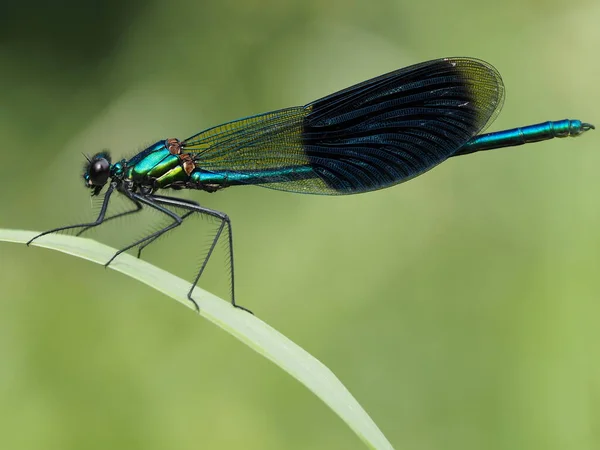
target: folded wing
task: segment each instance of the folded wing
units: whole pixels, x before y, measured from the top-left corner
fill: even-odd
[[[384,188],[413,178],[441,163],[492,122],[502,107],[504,90],[500,75],[492,66],[482,61],[468,58],[448,58],[426,62],[398,70],[361,83],[301,107],[288,108],[243,119],[209,129],[182,142],[186,152],[192,153],[197,167],[212,172],[232,175],[241,174],[253,184],[289,191],[316,194],[351,194]]]

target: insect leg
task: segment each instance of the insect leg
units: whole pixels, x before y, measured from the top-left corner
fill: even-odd
[[[90,228],[95,227],[103,223],[105,220],[106,211],[108,207],[109,200],[115,188],[115,184],[111,184],[108,189],[104,197],[103,203],[99,214],[97,218],[94,222],[73,225],[65,226],[49,230],[39,234],[27,242],[28,246],[35,240],[45,235],[65,230],[77,228],[82,228],[86,229]]]
[[[163,229],[160,234],[147,241],[139,246],[138,251],[137,257],[140,258],[143,250],[161,236],[164,232],[169,231]],[[190,200],[182,199],[178,199],[182,203],[184,203],[189,205],[198,206],[196,202]],[[182,215],[181,218],[182,222],[184,220],[194,213],[195,211],[191,210]],[[158,195],[153,195],[152,198],[156,200],[160,204],[160,199],[165,198],[173,198],[171,197],[165,197]]]
[[[143,207],[141,203],[133,199],[128,196],[125,197],[127,198],[135,204],[136,208],[131,210],[126,211],[107,217],[103,220],[103,223],[128,215],[141,211]],[[87,226],[79,231],[75,236],[79,236],[94,226]]]
[[[232,231],[230,219],[225,213],[201,206],[195,202],[172,197],[155,195],[151,197],[156,203],[188,210],[191,213],[195,212],[202,215],[207,215],[217,219],[221,222],[206,256],[193,282],[190,290],[188,294],[188,298],[195,303],[192,297],[192,293],[206,267],[209,260],[224,229],[227,228],[227,238],[231,277],[230,276],[231,286],[231,302],[233,306],[248,312],[252,313],[249,309],[237,304],[235,300],[234,256],[233,252]]]
[[[114,259],[122,253],[132,248],[144,243],[155,239],[164,233],[180,225],[183,220],[179,215],[160,205],[153,201],[151,196],[142,196],[136,193],[128,192],[126,195],[130,196],[132,200],[142,203],[170,217],[173,221],[172,223],[161,229],[148,235],[117,251],[105,265],[105,267],[108,267]]]

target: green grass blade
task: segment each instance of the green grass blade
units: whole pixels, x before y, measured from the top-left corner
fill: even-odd
[[[194,292],[194,297],[200,308],[200,315],[219,326],[262,355],[276,364],[303,384],[323,401],[370,447],[376,449],[392,449],[391,445],[369,416],[339,380],[326,366],[300,347],[256,317],[241,310],[233,308],[230,303],[215,296],[197,287]],[[150,286],[193,309],[193,304],[186,298],[190,283],[129,254],[122,254],[108,267],[127,275]],[[115,249],[89,239],[60,235],[47,235],[35,241],[32,245],[52,249],[88,260],[103,265],[115,253]],[[25,243],[39,233],[30,231],[0,229],[0,241]]]

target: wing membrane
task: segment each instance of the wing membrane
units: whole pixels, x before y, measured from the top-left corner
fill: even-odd
[[[482,61],[466,58],[449,58],[426,62],[398,70],[364,82],[328,96],[304,106],[275,111],[232,122],[204,131],[182,143],[187,152],[192,153],[197,167],[216,173],[235,174],[256,174],[251,183],[288,191],[317,194],[348,194],[381,189],[413,178],[441,163],[492,122],[502,107],[504,90],[500,75],[493,67]],[[270,174],[261,179],[260,173]]]

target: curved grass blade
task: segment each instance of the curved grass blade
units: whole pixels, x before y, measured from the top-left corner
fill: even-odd
[[[391,445],[369,416],[339,380],[326,366],[300,347],[256,317],[233,307],[230,303],[196,287],[193,295],[200,309],[200,315],[217,325],[280,367],[303,384],[331,408],[361,439],[368,447],[376,449],[393,449]],[[193,309],[193,304],[186,298],[190,283],[144,261],[127,254],[123,254],[108,267],[127,275],[150,286]],[[51,234],[37,240],[31,245],[52,249],[103,265],[117,250],[89,239]],[[25,243],[40,233],[31,231],[0,229],[0,241]]]

